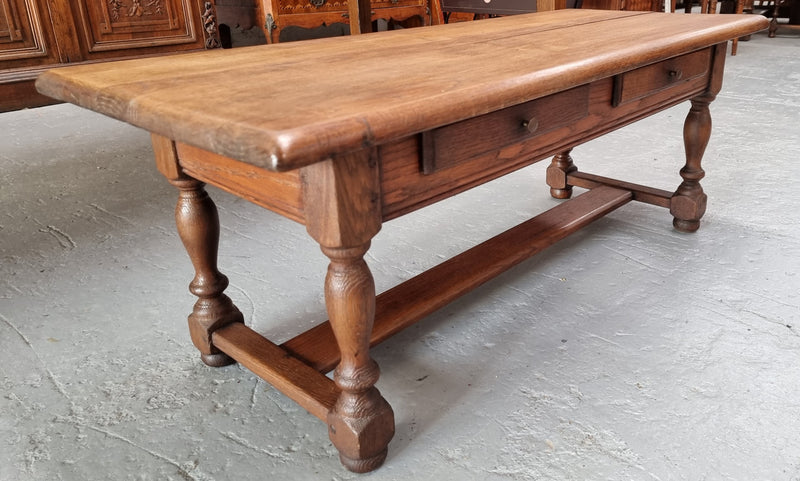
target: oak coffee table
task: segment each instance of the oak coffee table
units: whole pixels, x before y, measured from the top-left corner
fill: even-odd
[[[191,337],[206,364],[217,367],[239,361],[327,424],[330,437],[347,469],[365,473],[383,464],[394,429],[393,409],[374,386],[380,370],[369,354],[370,347],[596,219],[633,200],[668,208],[678,231],[696,231],[706,207],[701,160],[711,132],[710,103],[721,88],[727,41],[768,27],[763,16],[671,14],[581,10],[562,10],[471,22],[346,37],[53,69],[38,77],[39,91],[150,130],[158,169],[178,189],[177,228],[196,272],[189,290],[199,298],[188,320]],[[216,207],[204,189],[206,182],[301,223],[330,260],[324,287],[329,320],[279,346],[247,327],[240,312],[224,293],[228,280],[217,268],[219,222]],[[382,223],[552,156],[546,179],[553,197],[569,199],[575,185],[589,190],[377,296],[370,271],[363,258]],[[691,104],[683,132],[686,158],[674,193],[578,171],[569,154],[571,147],[689,99]],[[335,367],[333,381],[324,375]]]

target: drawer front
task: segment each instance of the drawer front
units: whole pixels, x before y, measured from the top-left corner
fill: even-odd
[[[348,6],[346,0],[272,0],[274,5],[276,5],[278,14],[282,15],[301,14],[308,14],[328,12],[347,12]]]
[[[469,120],[448,125],[432,131],[380,146],[382,178],[382,205],[384,220],[392,219],[486,182],[528,165],[707,92],[714,92],[720,80],[714,76],[722,74],[725,46],[721,44],[708,51],[701,51],[632,70],[626,79],[638,82],[626,82],[625,101],[622,105],[611,105],[615,95],[618,103],[622,90],[619,81],[626,74],[599,79],[564,96],[560,93],[486,115],[475,125]],[[540,114],[539,129],[531,135],[520,129],[529,112],[516,112],[527,105],[554,115]],[[683,67],[683,79],[671,82],[650,82],[655,73],[667,71],[676,66]],[[448,141],[448,134],[459,136],[457,141]]]
[[[537,1],[525,0],[442,0],[441,3],[443,12],[464,12],[478,14],[487,14],[508,15],[530,13],[537,11]]]
[[[532,139],[559,128],[567,126],[587,116],[589,108],[589,85],[579,87],[463,121],[422,133],[422,153],[421,166],[423,173],[428,174],[448,168],[510,145]]]
[[[686,85],[693,80],[707,75],[710,69],[712,56],[711,49],[705,49],[650,65],[614,77],[614,90],[612,100],[612,105],[616,106],[640,99],[657,92]]]
[[[277,12],[282,15],[299,14],[307,14],[329,12],[348,12],[348,0],[272,0],[277,7]],[[385,8],[407,6],[416,6],[423,5],[423,0],[373,0],[371,3],[373,9],[378,8]]]
[[[376,9],[379,8],[388,8],[408,6],[422,6],[427,4],[422,0],[372,0],[371,3],[372,8]]]

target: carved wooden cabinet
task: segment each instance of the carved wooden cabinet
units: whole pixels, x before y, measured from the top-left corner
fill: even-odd
[[[287,40],[286,35],[282,35],[287,27],[309,29],[339,25],[346,26],[350,25],[348,0],[262,0],[258,14],[261,25],[264,29],[267,40],[270,43]],[[373,22],[380,19],[390,22],[397,22],[408,21],[413,24],[409,26],[429,25],[431,18],[427,0],[371,0],[370,18]],[[333,32],[334,35],[349,32],[349,28],[344,28],[337,32]]]
[[[0,0],[0,112],[50,103],[49,99],[36,93],[32,82],[43,70],[61,65],[157,54],[203,48],[208,35],[213,43],[216,25],[213,16],[213,4],[202,0]]]

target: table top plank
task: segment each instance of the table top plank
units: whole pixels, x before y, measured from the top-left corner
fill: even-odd
[[[343,37],[52,69],[40,76],[36,86],[42,93],[86,107],[167,137],[270,170],[283,171],[302,167],[334,155],[381,143],[513,105],[766,28],[769,22],[759,15],[689,15],[581,10],[555,11],[349,37]]]

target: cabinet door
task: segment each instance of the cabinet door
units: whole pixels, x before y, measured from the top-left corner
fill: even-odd
[[[57,54],[52,49],[48,49],[47,43],[48,37],[37,5],[35,0],[0,0],[0,59],[4,64],[8,61],[21,61],[27,59],[32,60],[28,64],[35,64],[37,59],[43,61]]]
[[[173,51],[185,48],[201,48],[204,39],[197,0],[77,0],[78,27],[85,43],[87,57],[105,56],[102,52],[114,52],[113,56],[120,56],[120,50],[145,48],[152,53],[158,50]],[[157,47],[169,47],[163,49]]]

